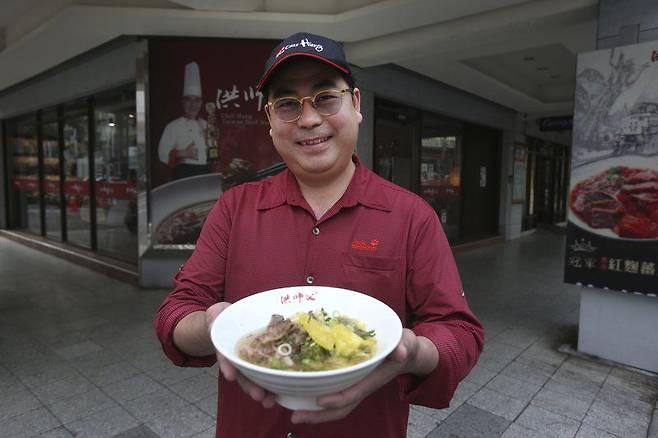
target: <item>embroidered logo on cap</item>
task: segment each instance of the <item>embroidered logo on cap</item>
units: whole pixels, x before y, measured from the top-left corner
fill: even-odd
[[[379,240],[375,239],[374,239],[369,242],[366,242],[362,240],[354,240],[351,245],[353,249],[361,250],[366,251],[376,251],[379,244]]]
[[[308,40],[308,38],[303,38],[299,43],[289,44],[283,47],[277,52],[276,57],[277,58],[286,51],[292,48],[299,47],[299,46],[304,47],[309,47],[313,48],[318,52],[322,52],[324,47],[320,44],[316,44]]]

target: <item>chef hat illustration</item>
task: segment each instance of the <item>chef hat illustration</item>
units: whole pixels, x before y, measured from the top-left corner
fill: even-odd
[[[184,83],[183,96],[202,96],[201,87],[200,73],[198,64],[195,62],[190,62],[185,66]]]

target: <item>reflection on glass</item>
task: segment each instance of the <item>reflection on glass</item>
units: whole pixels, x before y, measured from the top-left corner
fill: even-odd
[[[64,187],[66,207],[67,233],[67,241],[86,247],[91,247],[89,195],[89,182],[88,121],[85,102],[81,102],[65,109],[63,132],[64,140]]]
[[[379,101],[376,107],[375,138],[375,170],[377,174],[394,183],[409,190],[413,190],[412,153],[413,149],[417,147],[417,113],[412,109],[383,101]]]
[[[41,146],[43,151],[44,163],[44,179],[43,184],[46,226],[46,233],[47,237],[52,239],[61,240],[61,206],[60,187],[58,125],[56,111],[44,113],[42,117],[42,141]]]
[[[462,127],[458,122],[425,113],[422,124],[420,184],[420,195],[435,209],[450,243],[454,243],[459,240],[460,204],[460,190]]]
[[[133,86],[128,88],[99,96],[95,100],[95,171],[96,183],[95,187],[96,207],[97,241],[98,249],[107,251],[122,258],[132,261],[137,261],[137,214],[136,181],[137,173],[136,150],[135,93]]]
[[[10,224],[13,228],[26,231],[35,234],[40,234],[40,215],[38,177],[38,157],[36,127],[36,121],[33,117],[24,119],[14,120],[7,123],[8,130],[7,135],[10,158],[9,174],[10,186]]]

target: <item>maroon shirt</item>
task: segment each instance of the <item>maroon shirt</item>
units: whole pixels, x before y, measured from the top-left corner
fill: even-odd
[[[220,378],[216,437],[284,437],[291,431],[296,438],[349,437],[405,437],[410,403],[439,408],[447,407],[459,382],[475,365],[483,344],[483,327],[468,307],[451,251],[434,210],[421,198],[379,177],[365,167],[354,157],[357,168],[345,194],[320,220],[316,220],[292,173],[287,170],[265,181],[244,184],[225,192],[209,214],[193,254],[174,279],[174,289],[157,312],[155,326],[166,355],[176,364],[182,366],[211,366],[215,361],[214,356],[199,358],[184,355],[173,343],[173,328],[186,315],[221,301],[233,302],[257,292],[275,288],[309,284],[346,288],[368,294],[386,303],[397,312],[404,326],[435,343],[440,355],[438,367],[428,377],[400,376],[367,398],[343,420],[316,425],[295,425],[290,422],[290,411],[278,406],[267,410],[243,393],[238,384]]]

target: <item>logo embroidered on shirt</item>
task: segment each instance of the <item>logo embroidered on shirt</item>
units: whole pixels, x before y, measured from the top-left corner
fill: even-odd
[[[376,251],[379,244],[379,240],[375,239],[374,239],[369,242],[366,242],[362,240],[354,240],[351,245],[353,249],[361,250],[366,251]]]

